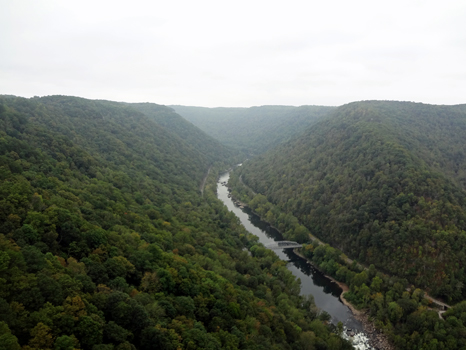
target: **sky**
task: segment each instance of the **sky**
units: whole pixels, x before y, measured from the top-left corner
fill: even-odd
[[[59,94],[118,101],[214,107],[244,107],[264,105],[321,105],[336,106],[359,100],[397,100],[449,105],[466,103],[466,1],[396,0],[387,1],[345,0],[228,1],[182,0],[151,1],[0,0],[0,93],[27,97]]]

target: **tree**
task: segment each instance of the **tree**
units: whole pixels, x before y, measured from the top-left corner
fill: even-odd
[[[370,288],[372,290],[375,292],[380,292],[381,290],[381,286],[383,282],[383,280],[377,276],[375,276],[372,280],[372,282]]]
[[[367,285],[363,283],[358,292],[358,294],[362,296],[364,308],[365,307],[367,306],[367,303],[370,297],[370,291],[369,287],[365,286]]]
[[[400,320],[403,315],[403,310],[401,306],[400,306],[395,302],[390,302],[388,306],[389,317],[391,322],[394,324],[395,324]]]
[[[79,342],[74,335],[70,336],[64,335],[62,335],[55,340],[54,346],[54,350],[71,350],[78,349],[79,347]]]
[[[20,346],[18,342],[18,340],[11,332],[8,326],[5,322],[1,321],[0,322],[0,350],[20,350]]]
[[[78,324],[76,328],[76,333],[78,336],[83,349],[91,349],[95,345],[101,344],[103,336],[102,323],[101,319],[96,315],[92,315],[90,316],[84,316],[80,318]]]
[[[47,350],[45,349],[51,349],[54,342],[54,338],[53,337],[51,328],[44,324],[40,322],[31,330],[31,338],[28,345],[34,348]]]
[[[147,327],[142,331],[141,338],[141,349],[146,350],[152,350],[154,344],[157,344],[158,348],[162,350],[176,350],[181,346],[180,342],[181,338],[173,329],[167,329],[158,325],[154,327]]]
[[[76,295],[78,296],[73,297],[69,296],[66,299],[64,303],[64,309],[65,313],[71,316],[76,320],[77,320],[86,315],[87,313],[85,309],[85,305],[83,301],[80,296]]]
[[[358,274],[355,275],[352,281],[352,287],[354,286],[359,287],[368,282],[368,278],[367,273],[366,271],[363,271]]]
[[[104,336],[109,342],[116,343],[121,343],[125,342],[128,338],[131,339],[133,335],[131,332],[122,327],[118,325],[115,322],[112,321],[108,322],[104,327]]]

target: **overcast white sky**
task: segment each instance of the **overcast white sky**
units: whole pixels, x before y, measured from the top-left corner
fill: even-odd
[[[130,102],[147,101],[162,104],[177,104],[213,107],[217,106],[298,105],[341,105],[352,101],[373,99],[413,101],[436,104],[453,104],[466,103],[466,0],[389,1],[342,0],[230,1],[181,0],[145,1],[0,0],[0,94],[12,94],[26,97],[59,94]]]

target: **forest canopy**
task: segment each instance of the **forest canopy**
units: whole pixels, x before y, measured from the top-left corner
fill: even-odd
[[[334,333],[311,299],[299,296],[299,284],[273,252],[258,248],[257,239],[248,233],[214,194],[217,172],[235,161],[235,152],[223,146],[165,107],[157,105],[137,105],[60,96],[26,99],[2,95],[0,104],[0,348],[11,349],[105,350],[142,349],[264,349],[351,348],[350,344]],[[198,188],[210,167],[203,196]]]
[[[260,209],[272,220],[285,220],[285,215],[290,215],[314,235],[367,265],[372,264],[383,271],[405,278],[417,286],[428,289],[432,294],[442,296],[449,300],[457,301],[466,299],[466,276],[464,271],[466,260],[466,144],[463,139],[466,132],[466,105],[440,106],[401,102],[368,101],[352,103],[341,107],[296,138],[263,155],[246,162],[240,171],[243,182],[264,198],[254,200],[273,204],[275,209]]]

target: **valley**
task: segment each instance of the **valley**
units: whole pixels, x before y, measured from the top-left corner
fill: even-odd
[[[246,203],[265,220],[280,229],[286,239],[304,243],[303,254],[324,272],[351,287],[345,298],[353,304],[368,311],[376,327],[388,335],[397,348],[421,348],[441,341],[446,348],[456,348],[458,344],[452,335],[464,332],[463,326],[451,328],[443,320],[455,318],[464,311],[464,226],[465,192],[463,174],[465,144],[463,140],[466,118],[464,106],[434,106],[400,102],[366,101],[343,106],[296,137],[259,156],[247,161],[230,178],[233,196]],[[441,315],[430,297],[425,298],[422,290],[416,288],[425,288],[428,292],[457,305]],[[313,235],[330,244],[323,245],[319,240],[309,239]],[[430,327],[422,320],[431,319]],[[358,262],[367,266],[365,270]]]
[[[204,133],[168,108],[160,105],[133,106],[129,104],[64,96],[37,97],[29,99],[12,96],[1,96],[0,104],[0,347],[7,349],[57,349],[61,350],[134,349],[235,349],[304,348],[308,346],[331,346],[335,349],[351,349],[350,345],[319,312],[312,299],[301,297],[298,281],[274,253],[260,249],[253,256],[247,253],[259,244],[256,237],[246,231],[239,221],[215,196],[217,174],[242,156]]]
[[[466,346],[466,292],[465,255],[466,243],[465,106],[439,106],[390,101],[360,101],[337,107],[301,106],[266,106],[247,109],[209,109],[141,103],[126,103],[61,96],[25,98],[3,95],[0,102],[0,344],[9,349],[110,350],[159,348],[164,349],[350,349],[352,344],[342,337],[340,321],[352,329],[362,328],[338,298],[341,290],[324,275],[349,286],[344,298],[372,321],[371,332],[382,333],[396,349],[460,349]],[[300,252],[316,269],[294,253],[268,250],[264,245],[278,239],[299,242],[303,246]],[[234,206],[217,177],[230,185],[232,197],[249,207],[243,211]],[[441,314],[427,293],[451,306]],[[243,165],[223,175],[224,170],[241,161]],[[281,236],[258,218],[279,229]]]

